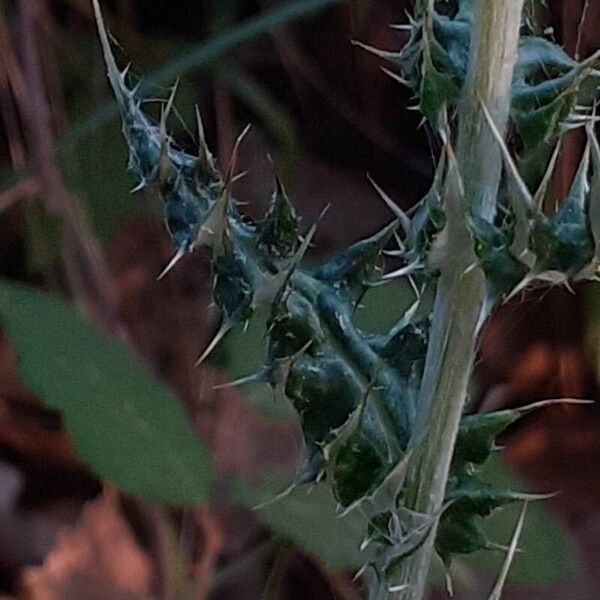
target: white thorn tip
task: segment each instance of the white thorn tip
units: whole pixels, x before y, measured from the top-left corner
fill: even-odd
[[[383,50],[374,47],[354,39],[351,40],[351,44],[382,58],[385,58],[390,60],[397,59],[399,54],[398,52]]]
[[[377,193],[401,224],[405,232],[408,233],[410,229],[411,221],[404,211],[398,206],[394,202],[367,172],[367,178]]]
[[[195,366],[199,366],[207,358],[217,345],[229,331],[233,326],[232,322],[224,321],[212,340],[199,358],[195,364]]]
[[[158,281],[162,280],[171,270],[181,259],[185,253],[185,249],[182,247],[177,250],[177,251],[170,261],[157,278],[157,282]]]
[[[403,85],[412,89],[412,87],[409,82],[408,80],[390,70],[385,67],[382,66],[380,67],[383,72],[394,80]]]

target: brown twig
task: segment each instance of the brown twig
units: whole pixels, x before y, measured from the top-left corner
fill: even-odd
[[[168,514],[166,510],[162,507],[145,504],[141,504],[140,507],[146,519],[151,532],[151,541],[150,545],[155,573],[156,585],[156,593],[160,600],[176,600],[177,594],[173,581],[172,572],[172,558],[171,554],[173,546],[172,541],[173,536]]]
[[[87,227],[76,198],[65,189],[56,165],[55,156],[54,137],[51,125],[51,115],[45,85],[38,34],[39,20],[42,13],[42,2],[35,0],[19,0],[19,29],[24,81],[27,92],[20,100],[19,104],[35,174],[39,184],[39,194],[46,210],[63,218],[66,228],[65,237],[66,241],[63,256],[69,281],[73,291],[84,303],[88,311],[106,331],[124,338],[124,332],[118,318],[117,304],[113,292],[108,268],[100,246]]]
[[[346,575],[338,573],[328,573],[326,576],[336,599],[339,600],[361,600],[362,596],[360,592],[359,587],[356,583],[352,582],[350,577]]]
[[[311,564],[328,583],[334,596],[338,600],[359,600],[363,597],[360,591],[360,584],[352,580],[352,575],[343,572],[330,570],[321,561],[314,557],[306,556]]]
[[[202,506],[197,509],[194,514],[198,525],[202,533],[202,552],[196,566],[194,600],[206,600],[209,596],[216,567],[223,544],[223,533],[218,523],[207,506]]]

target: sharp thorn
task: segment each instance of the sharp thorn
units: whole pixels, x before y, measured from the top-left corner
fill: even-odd
[[[200,110],[198,104],[195,105],[195,110],[199,140],[199,145],[206,146],[205,130],[204,127]]]
[[[556,398],[552,399],[548,399],[536,402],[516,409],[517,413],[521,416],[540,409],[543,408],[556,405],[583,405],[594,404],[596,401],[589,399],[565,398]]]
[[[142,180],[142,181],[132,188],[130,191],[131,194],[136,193],[140,191],[147,185],[146,181]]]
[[[368,567],[367,563],[358,570],[354,576],[353,575],[352,581],[358,581],[360,578],[364,573]]]
[[[230,160],[226,181],[226,186],[230,184],[233,176],[233,172],[237,164],[239,148],[243,140],[251,128],[251,124],[248,124],[240,134],[237,138],[233,148]]]
[[[283,499],[291,494],[297,486],[296,482],[294,481],[284,490],[275,496],[253,507],[253,510],[261,510]]]
[[[404,244],[396,230],[395,232],[394,230],[393,235],[395,240],[398,245],[400,253],[401,252],[405,252],[406,248],[405,244]]]
[[[419,266],[419,262],[413,262],[406,266],[396,270],[387,274],[382,277],[383,280],[388,280],[402,277],[407,275],[415,271]]]
[[[514,162],[514,161],[507,148],[503,137],[498,130],[488,109],[482,101],[480,101],[481,108],[487,121],[491,131],[500,148],[506,164],[510,171],[524,200],[531,209],[534,205],[534,201]]]
[[[179,83],[179,80],[176,80],[172,88],[172,90],[167,102],[164,112],[164,117],[165,123],[168,118],[173,107],[176,94]]]
[[[410,230],[411,220],[401,208],[395,204],[380,186],[375,182],[371,176],[367,172],[367,178],[378,194],[398,220],[407,234]]]
[[[521,536],[522,530],[524,524],[526,511],[528,504],[526,500],[523,505],[508,548],[507,553],[497,580],[491,593],[489,596],[488,600],[500,600],[503,595],[503,589],[508,576],[510,567],[518,550],[518,543]]]
[[[256,382],[265,381],[264,375],[264,371],[259,371],[259,372],[239,378],[236,380],[213,386],[213,390],[218,390],[227,389],[235,387],[239,387],[247,384]]]
[[[407,24],[390,24],[389,27],[396,30],[405,31],[410,31],[414,28],[413,24],[409,23]]]
[[[162,280],[171,270],[181,259],[185,253],[185,249],[181,246],[157,278],[157,282],[158,281]]]
[[[357,40],[351,40],[351,44],[362,49],[382,58],[393,60],[398,58],[399,53],[391,51],[381,50]]]
[[[408,81],[406,79],[383,66],[380,67],[383,72],[394,80],[403,85],[412,89],[412,87]]]
[[[233,323],[229,321],[223,321],[223,322],[216,334],[205,350],[199,358],[195,364],[195,366],[199,366],[208,356],[214,349],[217,345],[223,338],[231,329],[233,327]]]
[[[562,143],[562,138],[560,136],[556,145],[543,178],[534,196],[534,201],[540,210],[541,209],[546,193],[549,184],[555,169]]]
[[[232,177],[229,183],[233,184],[239,181],[245,177],[249,172],[249,170],[245,170],[241,172]]]

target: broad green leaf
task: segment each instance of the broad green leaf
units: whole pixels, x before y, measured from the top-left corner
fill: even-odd
[[[29,389],[49,405],[62,413],[66,427],[73,437],[77,454],[97,475],[112,481],[125,492],[146,497],[155,501],[175,505],[192,505],[206,500],[214,482],[213,466],[206,450],[191,427],[177,398],[166,385],[153,378],[148,369],[138,361],[119,343],[107,337],[79,316],[74,308],[32,288],[0,281],[0,316],[5,330],[15,345],[21,377]]]

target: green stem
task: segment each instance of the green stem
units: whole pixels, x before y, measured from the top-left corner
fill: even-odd
[[[502,167],[502,157],[482,112],[481,102],[488,107],[499,131],[504,132],[508,119],[512,75],[517,53],[523,0],[475,0],[474,20],[470,62],[467,81],[459,109],[459,127],[457,147],[457,161],[464,188],[461,195],[457,172],[450,169],[446,182],[445,203],[448,221],[440,243],[444,244],[434,310],[431,334],[423,382],[420,393],[415,454],[408,476],[407,503],[409,508],[433,516],[435,524],[426,542],[399,566],[398,580],[407,587],[393,595],[399,600],[419,600],[424,597],[439,515],[442,508],[451,460],[474,360],[477,330],[485,297],[485,279],[480,269],[471,267],[476,262],[472,240],[465,223],[465,211],[470,210],[489,220],[493,219]]]
[[[474,32],[471,47],[470,66],[459,114],[459,130],[457,148],[457,156],[465,188],[465,196],[474,213],[491,221],[495,215],[496,199],[502,166],[501,151],[488,125],[482,110],[482,102],[487,107],[500,133],[505,134],[510,108],[510,92],[513,73],[518,51],[519,33],[524,0],[476,0],[474,8]]]

